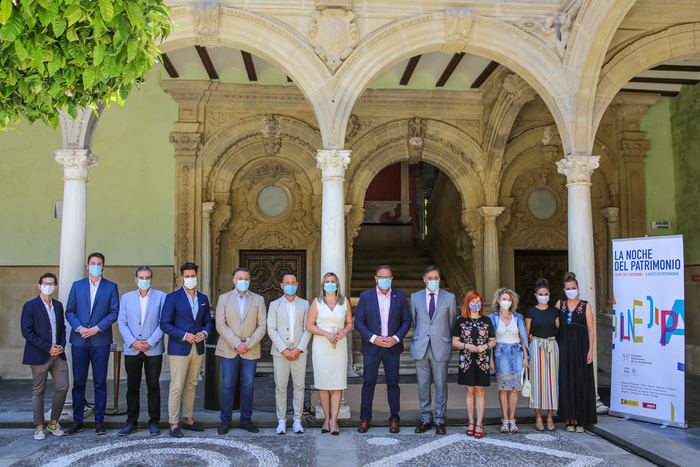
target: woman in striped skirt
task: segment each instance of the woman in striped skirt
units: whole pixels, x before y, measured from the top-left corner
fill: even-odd
[[[552,417],[553,410],[558,410],[558,382],[559,352],[556,337],[559,326],[558,310],[548,304],[550,295],[547,279],[539,279],[535,286],[535,296],[539,304],[528,309],[525,314],[527,333],[529,337],[530,363],[531,368],[530,373],[531,387],[530,408],[534,408],[536,413],[536,429],[540,431],[544,430],[542,411],[546,411],[547,423],[547,430],[554,431],[555,428]]]

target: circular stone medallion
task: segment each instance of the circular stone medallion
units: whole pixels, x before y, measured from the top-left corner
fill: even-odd
[[[277,217],[283,214],[288,209],[289,203],[289,199],[287,193],[281,187],[274,185],[270,185],[263,188],[257,195],[256,204],[259,211],[264,215],[270,217]]]
[[[554,195],[549,190],[542,188],[538,188],[531,192],[527,201],[528,208],[531,214],[537,219],[544,220],[551,218],[556,213],[557,207],[557,201]]]

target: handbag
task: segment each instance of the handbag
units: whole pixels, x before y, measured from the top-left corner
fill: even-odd
[[[523,367],[521,374],[521,396],[529,398],[531,395],[531,385],[529,377],[529,369]]]

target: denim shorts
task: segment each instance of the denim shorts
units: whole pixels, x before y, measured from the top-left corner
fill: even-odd
[[[497,343],[494,350],[495,366],[497,374],[510,373],[520,373],[522,370],[524,355],[522,347],[520,343],[509,344]]]

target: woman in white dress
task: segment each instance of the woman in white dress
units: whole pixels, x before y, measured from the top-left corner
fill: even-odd
[[[310,306],[306,323],[306,329],[314,335],[312,350],[312,358],[314,373],[314,385],[318,389],[325,418],[321,433],[331,432],[332,435],[339,435],[339,429],[337,421],[343,391],[347,386],[347,345],[346,336],[352,329],[352,315],[349,301],[342,295],[338,278],[336,274],[329,272],[324,275],[322,281],[322,291],[320,296],[313,300]]]

